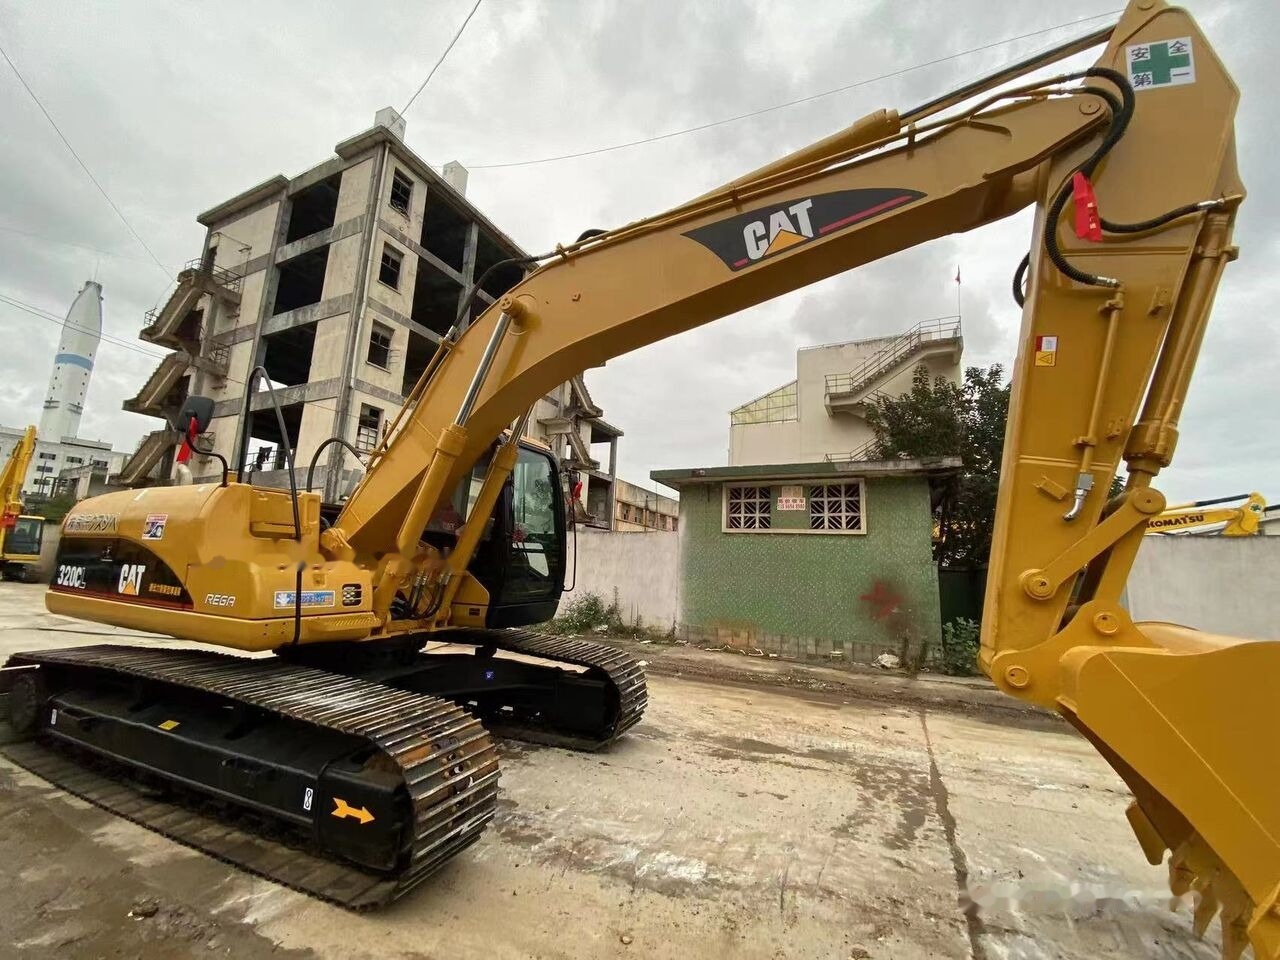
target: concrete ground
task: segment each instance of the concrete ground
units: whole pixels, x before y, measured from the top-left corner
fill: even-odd
[[[667,957],[964,958],[1212,958],[1217,947],[1193,940],[1187,911],[1169,912],[1163,869],[1146,865],[1123,817],[1128,798],[1120,782],[1089,745],[1053,719],[984,707],[966,684],[892,681],[893,696],[862,697],[857,679],[785,686],[713,679],[723,654],[681,651],[676,661],[698,662],[699,680],[668,676],[670,661],[650,679],[651,704],[645,720],[609,752],[594,756],[507,742],[499,814],[483,839],[410,897],[377,914],[355,915],[250,877],[69,797],[0,758],[0,856],[7,880],[0,888],[0,941],[22,957],[451,958]],[[0,653],[107,640],[153,644],[152,639],[45,613],[39,585],[0,584]]]

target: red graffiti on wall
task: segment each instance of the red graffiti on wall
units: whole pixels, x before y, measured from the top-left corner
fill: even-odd
[[[882,581],[876,580],[870,592],[860,595],[860,600],[868,606],[870,615],[875,621],[883,621],[887,620],[897,613],[903,598],[889,585]]]

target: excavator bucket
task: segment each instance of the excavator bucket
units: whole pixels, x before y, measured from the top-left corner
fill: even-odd
[[[1221,637],[1161,622],[1131,625],[1151,645],[1146,647],[1075,647],[1062,656],[1059,709],[1086,736],[1126,782],[1135,797],[1127,816],[1149,862],[1160,866],[1168,850],[1169,886],[1176,897],[1191,895],[1197,934],[1220,912],[1223,957],[1234,960],[1252,943],[1257,960],[1280,959],[1280,770],[1270,756],[1275,727],[1276,696],[1280,691],[1280,644]]]

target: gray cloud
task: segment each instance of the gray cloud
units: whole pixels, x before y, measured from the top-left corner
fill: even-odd
[[[884,106],[904,107],[1077,32],[1081,27],[1023,40],[784,110],[631,149],[545,165],[483,170],[480,164],[546,156],[636,139],[810,94],[1121,5],[1105,0],[1069,8],[1043,0],[1017,4],[811,0],[689,3],[684,0],[486,0],[453,53],[408,115],[408,143],[432,163],[457,158],[472,164],[471,198],[529,250],[574,237],[586,226],[616,226],[682,201]],[[467,0],[397,6],[344,4],[314,12],[232,0],[213,6],[146,2],[118,5],[0,0],[0,38],[66,133],[160,259],[172,269],[199,253],[197,212],[277,172],[292,174],[324,159],[334,143],[369,125],[375,108],[403,105],[469,8]],[[620,450],[623,475],[643,482],[651,468],[723,463],[730,408],[792,378],[798,346],[892,332],[923,318],[954,312],[954,266],[962,265],[967,363],[1011,362],[1020,318],[1007,293],[1010,272],[1026,247],[1031,217],[1022,214],[1004,223],[922,246],[615,360],[587,375],[595,397],[626,434]],[[1280,31],[1280,7],[1269,0],[1189,1],[1244,91],[1238,126],[1241,169],[1252,192],[1238,224],[1242,258],[1229,270],[1184,418],[1180,458],[1163,485],[1176,499],[1267,486],[1277,480],[1277,459],[1268,440],[1280,420],[1267,328],[1280,285],[1271,266],[1280,252],[1280,190],[1267,179],[1279,149],[1280,113],[1269,43]],[[0,230],[0,292],[60,314],[95,267],[105,287],[104,329],[135,348],[104,344],[88,400],[84,431],[128,448],[155,423],[119,410],[154,367],[157,349],[133,339],[166,280],[97,194],[5,68],[0,68],[0,105],[7,131],[0,141],[0,225],[104,250],[104,254]],[[0,303],[0,421],[19,425],[37,417],[56,337],[54,325]]]

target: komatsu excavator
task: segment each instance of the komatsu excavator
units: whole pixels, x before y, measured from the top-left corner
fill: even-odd
[[[1257,491],[1246,494],[1195,501],[1173,505],[1148,521],[1147,535],[1202,535],[1209,534],[1228,537],[1254,536],[1261,533],[1262,522],[1269,509],[1265,499]],[[1221,505],[1243,501],[1236,506],[1226,507]]]
[[[1128,819],[1147,858],[1167,863],[1174,892],[1198,892],[1197,928],[1221,911],[1224,954],[1280,958],[1280,781],[1272,751],[1280,645],[1215,636],[1165,623],[1132,623],[1120,593],[1150,519],[1165,507],[1152,481],[1173,456],[1179,419],[1220,276],[1237,254],[1231,228],[1245,193],[1236,171],[1233,125],[1239,92],[1192,18],[1159,0],[1132,0],[1118,23],[901,113],[887,109],[663,214],[558,246],[477,320],[445,338],[350,499],[334,514],[313,493],[257,488],[234,480],[108,494],[82,503],[67,517],[47,607],[57,613],[276,657],[257,659],[186,650],[107,646],[21,653],[7,662],[13,728],[28,738],[9,754],[64,787],[244,867],[355,908],[394,899],[475,838],[493,813],[498,761],[484,725],[586,746],[606,743],[637,721],[645,700],[643,674],[626,654],[515,629],[548,618],[562,587],[566,550],[565,502],[554,459],[521,440],[531,405],[558,382],[627,352],[909,247],[1036,208],[1030,251],[1014,275],[1014,296],[1023,307],[982,630],[980,668],[1008,695],[1057,711],[1095,745],[1133,792]],[[1094,68],[1029,79],[1048,64],[1103,45]],[[210,412],[195,402],[181,424],[198,434]],[[1121,460],[1129,478],[1119,496],[1106,496]]]

